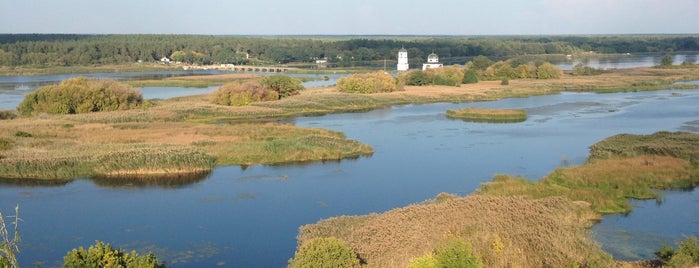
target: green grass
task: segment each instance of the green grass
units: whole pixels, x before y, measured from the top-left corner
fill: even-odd
[[[446,116],[450,118],[461,119],[466,121],[477,122],[502,123],[513,123],[526,121],[527,115],[525,111],[520,109],[496,109],[474,108],[465,108],[457,110],[446,110]]]
[[[537,198],[552,196],[565,196],[572,200],[584,201],[590,204],[592,209],[601,214],[618,213],[627,213],[633,210],[628,198],[641,199],[662,199],[657,190],[679,188],[693,188],[699,185],[699,164],[696,159],[699,151],[699,135],[681,132],[674,133],[660,132],[650,135],[636,135],[624,134],[613,136],[591,146],[590,160],[582,166],[559,168],[537,182],[532,182],[522,178],[503,175],[496,176],[492,182],[482,185],[478,191],[480,194],[504,196],[521,195]]]

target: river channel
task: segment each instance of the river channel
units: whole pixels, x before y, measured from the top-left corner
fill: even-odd
[[[95,240],[107,241],[118,247],[154,252],[171,267],[233,266],[240,267],[282,267],[293,254],[298,227],[327,217],[380,212],[422,201],[444,192],[466,195],[498,173],[521,175],[534,180],[563,165],[583,164],[588,152],[588,146],[606,137],[619,133],[649,134],[661,130],[699,132],[699,90],[677,91],[666,90],[651,92],[607,94],[572,93],[488,102],[463,104],[406,105],[368,112],[297,118],[284,123],[342,131],[349,137],[374,146],[376,153],[370,157],[344,161],[280,166],[220,166],[207,176],[183,182],[143,185],[129,184],[115,185],[83,178],[52,186],[30,183],[18,184],[5,181],[0,187],[0,210],[8,214],[18,203],[23,221],[20,260],[25,265],[39,263],[44,267],[54,267],[70,248],[92,245]],[[699,231],[697,191],[665,194],[665,202],[660,206],[643,201],[635,211],[625,216],[609,216],[592,229],[603,246],[619,258],[632,259],[644,258],[664,243],[671,243]],[[466,107],[524,108],[530,116],[526,122],[512,124],[469,123],[445,118],[444,110]]]

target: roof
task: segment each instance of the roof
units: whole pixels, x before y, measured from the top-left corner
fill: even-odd
[[[404,48],[402,48],[398,51],[401,52],[406,52],[408,51]]]

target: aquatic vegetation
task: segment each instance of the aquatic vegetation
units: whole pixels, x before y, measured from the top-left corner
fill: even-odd
[[[6,224],[5,219],[2,213],[0,211],[0,267],[17,268],[19,267],[19,263],[17,259],[17,255],[20,251],[19,246],[21,239],[19,233],[19,224],[20,220],[18,210],[19,212],[19,206],[15,206],[15,212],[14,219],[11,223],[14,227],[10,230],[14,231],[10,234]]]
[[[447,110],[446,115],[447,117],[465,120],[465,121],[480,122],[503,123],[513,123],[526,121],[527,115],[525,111],[520,109],[497,109],[475,108],[464,108],[457,110]]]

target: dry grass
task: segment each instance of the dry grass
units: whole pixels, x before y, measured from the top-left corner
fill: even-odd
[[[588,219],[585,212],[587,208],[578,205],[564,198],[549,198],[534,200],[521,197],[500,197],[475,195],[463,198],[455,197],[437,202],[415,205],[396,209],[380,214],[374,214],[363,216],[346,216],[331,218],[312,225],[301,226],[298,239],[300,244],[307,240],[318,237],[336,237],[347,243],[369,267],[406,267],[411,259],[428,253],[454,238],[460,238],[472,244],[476,254],[482,257],[486,267],[567,267],[577,265],[609,266],[612,258],[605,253],[587,235]]]

